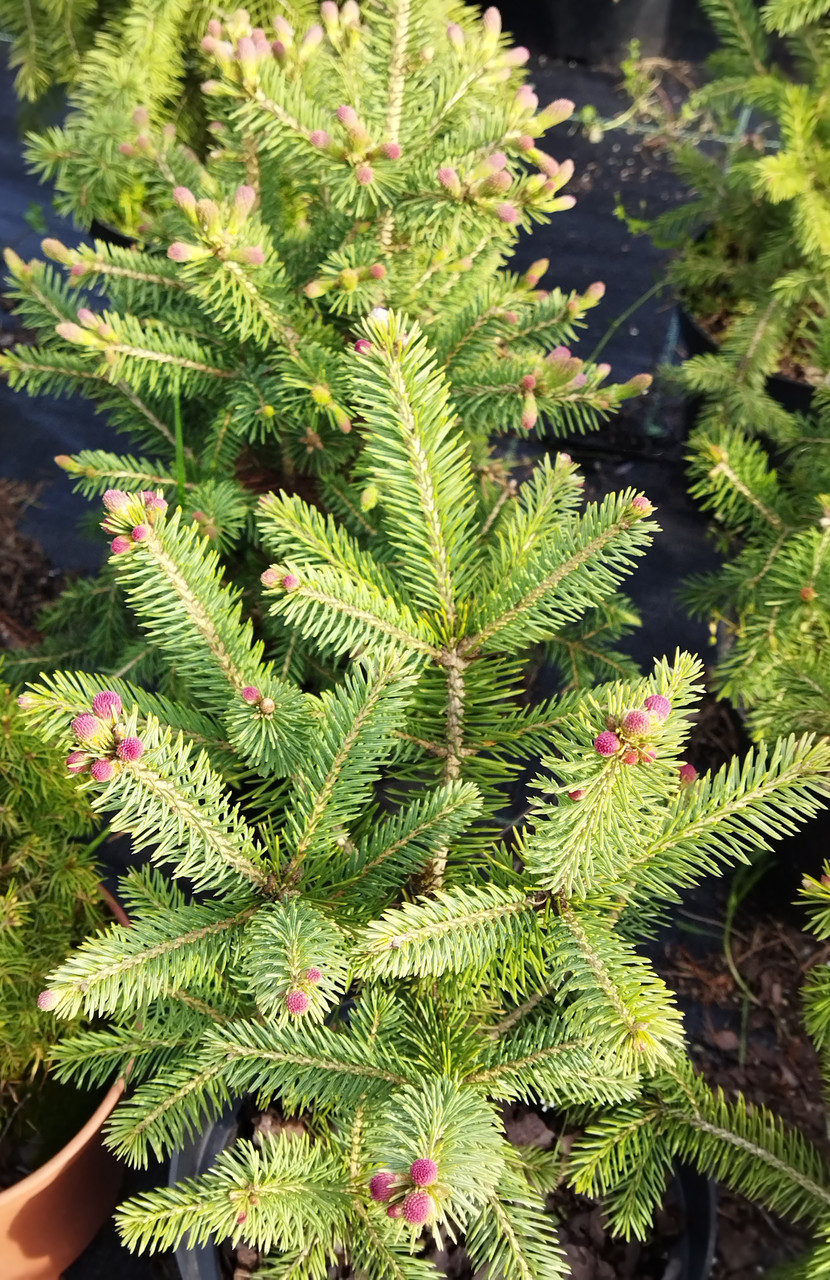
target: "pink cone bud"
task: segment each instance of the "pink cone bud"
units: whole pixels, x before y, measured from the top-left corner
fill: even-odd
[[[574,801],[579,801],[583,799],[586,793],[585,790],[579,789],[578,789],[567,792],[569,798]]]
[[[640,748],[638,754],[640,761],[644,763],[652,763],[656,758],[656,753],[653,751]]]
[[[401,1204],[396,1204],[389,1207],[386,1212],[388,1217],[394,1219],[400,1218],[403,1212]]]
[[[554,363],[562,363],[571,359],[571,350],[565,346],[560,345],[550,351],[545,358],[547,362]]]
[[[465,43],[465,39],[463,31],[459,25],[455,23],[450,23],[447,27],[447,37],[451,46],[459,53],[463,50]]]
[[[373,170],[369,164],[358,165],[355,171],[356,180],[360,185],[367,186],[371,184],[374,178]]]
[[[92,703],[92,710],[94,714],[104,720],[111,719],[116,719],[122,710],[122,701],[118,694],[110,690],[102,690],[95,694]]]
[[[662,722],[668,717],[671,711],[671,703],[669,699],[662,695],[657,694],[646,697],[643,706]]]
[[[321,980],[322,976],[322,972],[319,968],[312,966],[307,970],[305,975],[306,981],[314,985],[318,984]]]
[[[556,100],[544,108],[539,117],[538,122],[543,128],[548,128],[569,118],[575,110],[575,104],[571,100],[562,98]]]
[[[238,256],[241,261],[250,266],[260,266],[264,264],[265,260],[265,255],[263,249],[259,246],[248,246],[238,250]]]
[[[301,50],[307,53],[312,51],[317,48],[323,39],[324,34],[322,26],[315,24],[304,34],[300,46]]]
[[[501,203],[496,206],[495,211],[500,221],[508,224],[512,224],[516,222],[518,218],[518,212],[515,206],[509,203]]]
[[[616,733],[609,731],[604,731],[595,738],[593,745],[598,754],[602,756],[612,756],[620,749],[621,743]]]
[[[236,1219],[237,1224],[242,1224],[246,1221],[248,1216],[246,1211],[243,1210],[238,1213]]]
[[[507,163],[507,156],[502,152],[497,152],[489,156],[485,162],[494,173],[503,170]]]
[[[369,1185],[370,1194],[372,1199],[377,1202],[383,1202],[388,1200],[397,1182],[396,1176],[391,1171],[380,1171],[374,1175],[370,1180]]]
[[[167,253],[168,258],[177,262],[186,262],[203,256],[202,252],[198,247],[182,242],[175,241],[169,247]]]
[[[653,380],[652,376],[646,373],[641,373],[632,377],[625,385],[630,388],[637,394],[642,394],[650,388]]]
[[[32,708],[35,704],[35,700],[32,695],[24,694],[20,694],[16,700],[18,706],[24,709]]]
[[[418,1158],[412,1164],[409,1171],[412,1182],[419,1187],[426,1187],[436,1182],[438,1178],[438,1165],[430,1158]]]
[[[373,263],[369,270],[369,273],[372,278],[378,280],[383,279],[386,275],[386,267],[381,263]]]
[[[366,339],[360,338],[354,344],[354,348],[357,353],[364,354],[372,350],[372,343]]]
[[[511,175],[505,170],[501,170],[493,173],[488,177],[482,185],[482,190],[491,193],[504,193],[509,189],[513,181]]]
[[[177,205],[184,211],[188,213],[194,213],[196,206],[196,198],[193,192],[187,186],[176,186],[173,191],[173,198]]]
[[[74,751],[67,756],[65,761],[66,767],[70,774],[77,774],[83,772],[88,768],[89,762],[89,757],[85,752],[79,751]]]
[[[353,107],[345,104],[337,107],[336,114],[338,121],[348,129],[353,128],[359,125],[359,121],[356,113]]]
[[[294,29],[288,21],[283,16],[279,15],[273,19],[273,25],[277,34],[287,45],[293,41]]]
[[[538,419],[538,412],[536,400],[532,393],[529,393],[524,396],[521,421],[521,426],[524,431],[531,431],[536,424]]]
[[[611,364],[604,362],[596,365],[596,373],[599,378],[602,379],[606,378],[611,372]]]
[[[144,752],[144,743],[137,737],[131,736],[125,738],[119,742],[117,749],[117,754],[119,759],[126,762],[134,762],[140,759]]]
[[[385,158],[392,161],[397,160],[401,157],[402,151],[400,145],[396,142],[388,142],[382,145],[382,153]]]
[[[254,686],[246,686],[241,693],[243,700],[250,704],[255,704],[261,701],[262,696],[260,690]]]
[[[313,280],[304,286],[303,291],[306,297],[313,299],[322,296],[325,290],[319,281]]]
[[[535,148],[535,139],[530,135],[521,135],[518,139],[518,147],[523,152],[527,152]]]
[[[155,510],[162,512],[166,510],[168,505],[166,499],[151,491],[141,491],[139,495],[143,501],[148,511]]]
[[[583,387],[587,381],[587,375],[580,371],[579,373],[575,374],[571,381],[570,385],[575,388]]]
[[[78,318],[85,327],[96,327],[98,323],[98,317],[89,308],[83,307],[77,310]]]
[[[45,1011],[50,1011],[55,1008],[59,1000],[59,996],[57,992],[48,989],[41,992],[37,998],[37,1005],[40,1010]]]
[[[518,67],[523,65],[529,60],[530,56],[529,50],[521,45],[505,51],[503,58],[503,63],[509,67]]]
[[[125,536],[119,535],[112,540],[110,547],[111,553],[114,555],[122,554],[130,550],[132,546],[131,540]]]
[[[326,23],[336,24],[339,20],[339,12],[338,7],[334,0],[323,0],[320,9],[321,16]]]
[[[308,1011],[311,1003],[310,997],[304,992],[300,990],[293,990],[287,994],[285,1001],[286,1008],[289,1014],[296,1016],[302,1015]]]
[[[637,495],[632,501],[631,505],[634,510],[645,513],[649,513],[654,509],[649,499],[644,495]]]
[[[438,169],[438,179],[443,187],[455,195],[460,193],[461,189],[461,185],[459,176],[456,170],[448,166]]]
[[[134,146],[128,142],[124,141],[124,142],[119,143],[118,150],[120,154],[128,158],[136,156],[136,150]]]
[[[430,1218],[434,1206],[432,1198],[425,1190],[418,1190],[409,1194],[405,1199],[402,1206],[403,1219],[411,1225],[423,1225]]]
[[[524,112],[530,113],[535,112],[538,106],[538,98],[530,85],[524,84],[516,92],[514,100],[515,104]],[[531,145],[534,143],[531,138]]]
[[[209,21],[207,28],[207,34],[208,34],[216,38],[221,38],[222,34],[222,25],[220,21],[214,18]]]
[[[83,263],[76,263],[72,265],[69,273],[71,277],[78,278],[86,273],[88,267]]]
[[[506,323],[513,324],[517,324],[519,321],[519,317],[518,313],[512,310],[506,310],[501,314]]]
[[[262,572],[260,579],[264,587],[273,588],[280,585],[281,579],[277,570],[270,568]]]
[[[572,458],[570,454],[563,452],[558,455],[559,461],[564,465],[570,465],[572,462]]]
[[[526,391],[533,391],[537,384],[537,380],[535,376],[531,374],[522,376],[521,383],[522,388]]]
[[[628,735],[640,735],[648,733],[652,727],[652,718],[647,710],[634,709],[629,711],[624,715],[621,726],[624,733]]]
[[[309,136],[309,141],[313,147],[322,149],[328,147],[331,142],[331,137],[325,130],[319,129],[311,132]]]
[[[108,511],[115,512],[122,510],[129,504],[130,499],[130,495],[124,491],[113,489],[108,489],[103,496],[103,504]]]
[[[680,784],[684,786],[689,785],[697,780],[698,773],[695,767],[689,763],[685,763],[679,768],[678,775]]]
[[[623,764],[631,766],[637,764],[640,758],[639,754],[635,749],[625,754],[622,759]]]
[[[286,573],[282,578],[281,586],[287,591],[295,590],[300,584],[299,578],[294,573]]]
[[[102,729],[102,725],[96,716],[90,713],[82,713],[73,719],[71,723],[71,729],[74,736],[79,742],[87,742],[96,738]]]
[[[232,205],[232,209],[238,218],[243,219],[249,215],[256,202],[257,194],[254,188],[249,185],[245,184],[238,187],[235,193]]]
[[[482,26],[489,36],[497,36],[501,33],[502,25],[500,10],[494,7],[487,8],[482,16]]]
[[[115,773],[115,768],[113,764],[110,760],[99,759],[92,762],[90,769],[90,773],[93,779],[98,782],[107,782],[112,779]]]
[[[138,542],[145,540],[148,536],[150,532],[149,526],[142,524],[133,527],[130,535],[133,541]]]

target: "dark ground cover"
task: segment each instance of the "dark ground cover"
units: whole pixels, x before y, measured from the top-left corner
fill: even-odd
[[[826,961],[826,953],[798,930],[798,913],[770,907],[793,900],[802,869],[816,870],[827,829],[819,824],[808,840],[788,842],[775,875],[767,877],[734,925],[729,965],[722,941],[728,884],[707,885],[687,900],[668,932],[654,943],[653,953],[686,1014],[692,1052],[709,1079],[776,1108],[822,1143],[825,1133],[818,1064],[803,1034],[796,992],[811,964]],[[32,636],[38,602],[53,598],[67,575],[93,570],[103,554],[103,541],[86,539],[76,527],[88,508],[51,461],[55,454],[114,445],[111,431],[85,400],[28,400],[0,387],[0,648],[26,642]],[[687,420],[684,407],[659,387],[598,434],[570,441],[566,447],[585,469],[587,497],[593,499],[621,486],[637,485],[657,504],[663,531],[628,586],[645,624],[624,646],[642,665],[681,646],[711,657],[707,628],[686,618],[674,594],[682,577],[717,565],[702,516],[686,495],[683,456]],[[546,146],[559,159],[574,158],[577,208],[523,239],[516,259],[519,270],[543,255],[551,259],[550,279],[565,288],[583,288],[596,278],[606,282],[606,298],[590,316],[579,354],[587,356],[613,323],[659,280],[664,262],[645,237],[635,237],[613,213],[619,198],[637,217],[658,213],[684,197],[663,160],[638,139],[612,133],[596,146],[565,125]],[[71,244],[81,237],[49,208],[48,197],[23,165],[9,74],[0,75],[0,241],[25,257],[37,254],[43,234],[56,234]],[[750,1280],[802,1248],[804,1236],[728,1195],[721,1195],[715,1280]],[[618,381],[681,358],[671,297],[664,293],[652,297],[612,331],[602,352]],[[570,1221],[565,1237],[576,1280],[646,1275],[647,1257],[608,1241],[600,1216],[590,1204],[564,1196],[559,1205]],[[542,102],[565,95],[610,117],[622,102],[615,73],[537,58],[532,73]],[[172,1280],[178,1273],[171,1258],[133,1259],[121,1249],[109,1224],[66,1275],[67,1280]],[[717,766],[724,757],[747,746],[739,720],[710,698],[696,728],[693,759],[699,769]],[[125,1176],[125,1194],[153,1185],[165,1177],[164,1166]],[[14,314],[0,311],[0,346],[16,337]],[[31,227],[23,218],[37,204],[46,226]],[[669,1210],[660,1230],[669,1235],[675,1226]]]

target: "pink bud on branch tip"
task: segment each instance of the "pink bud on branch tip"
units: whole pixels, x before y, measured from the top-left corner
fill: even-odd
[[[59,999],[58,993],[48,989],[41,992],[37,998],[37,1005],[40,1010],[45,1011],[52,1011],[56,1006]]]
[[[300,990],[293,990],[286,995],[285,1002],[286,1008],[289,1014],[296,1016],[304,1015],[309,1009],[311,1002],[310,997],[304,992]]]
[[[404,1201],[402,1207],[404,1220],[411,1225],[424,1225],[432,1215],[433,1205],[432,1197],[424,1190],[417,1190],[408,1195]]]
[[[424,1187],[431,1185],[437,1181],[438,1175],[438,1168],[436,1163],[430,1158],[423,1157],[415,1160],[410,1168],[410,1176],[415,1186]]]
[[[604,731],[597,736],[594,740],[594,747],[598,754],[602,756],[613,756],[620,748],[620,740],[614,732],[610,731]]]
[[[388,1200],[397,1181],[395,1175],[389,1171],[381,1171],[372,1176],[369,1183],[369,1190],[372,1199],[377,1202],[384,1202]]]
[[[117,754],[119,759],[126,762],[134,762],[140,759],[144,752],[144,744],[138,737],[132,736],[123,739],[118,745],[117,750]]]
[[[671,711],[671,703],[669,699],[663,695],[655,694],[647,697],[644,701],[644,707],[653,714],[661,721],[664,721],[669,715]]]
[[[110,760],[98,759],[93,762],[90,768],[90,772],[93,779],[98,782],[107,782],[111,780],[115,773],[115,767]]]
[[[92,710],[94,714],[102,719],[115,718],[122,712],[122,701],[118,694],[110,690],[102,690],[95,694],[92,703]]]
[[[255,704],[259,702],[262,696],[260,690],[254,686],[247,686],[242,689],[241,695],[244,701],[249,704]]]

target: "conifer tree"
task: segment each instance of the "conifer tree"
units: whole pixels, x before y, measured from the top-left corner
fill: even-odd
[[[635,942],[682,889],[794,828],[824,802],[830,747],[807,736],[782,740],[701,779],[683,758],[702,665],[686,654],[658,662],[649,677],[572,691],[529,723],[543,761],[528,822],[494,831],[495,783],[517,779],[528,747],[506,702],[522,644],[551,634],[612,589],[647,535],[649,503],[627,494],[578,518],[571,465],[543,466],[525,495],[487,504],[472,484],[468,449],[418,327],[392,314],[367,322],[362,350],[352,355],[353,392],[366,406],[359,474],[379,533],[373,550],[295,499],[267,499],[262,518],[279,540],[291,515],[295,554],[272,569],[288,627],[350,659],[339,683],[317,695],[299,693],[253,633],[205,535],[153,491],[105,495],[114,563],[137,617],[166,662],[183,667],[179,700],[78,672],[42,677],[25,695],[31,727],[69,752],[68,765],[93,803],[151,859],[122,882],[133,928],[112,926],[51,973],[40,1003],[60,1017],[99,1016],[103,1023],[64,1042],[57,1057],[63,1076],[94,1082],[128,1069],[133,1092],[111,1119],[107,1141],[135,1165],[170,1149],[245,1092],[297,1121],[277,1138],[235,1144],[203,1177],[130,1199],[119,1211],[120,1230],[132,1249],[242,1238],[275,1255],[275,1266],[321,1277],[335,1257],[369,1276],[426,1277],[422,1235],[463,1236],[474,1267],[495,1266],[508,1278],[564,1275],[543,1193],[557,1176],[558,1159],[505,1141],[498,1104],[518,1098],[592,1112],[640,1106],[662,1082],[687,1076],[679,1012]],[[474,695],[460,724],[454,690],[460,660],[491,675],[469,677]],[[416,771],[411,748],[441,735],[449,750]],[[800,1166],[776,1148],[780,1177],[798,1177]]]
[[[21,316],[40,335],[39,346],[14,352],[2,365],[12,385],[34,392],[80,391],[94,399],[150,458],[83,454],[65,465],[88,491],[146,487],[149,474],[204,514],[205,526],[232,541],[246,521],[246,495],[231,479],[241,452],[280,444],[276,465],[333,476],[354,451],[353,410],[343,386],[343,354],[357,320],[378,305],[401,308],[422,321],[452,380],[458,413],[484,455],[491,432],[593,429],[623,400],[647,388],[646,374],[623,385],[607,384],[608,365],[583,364],[568,349],[586,310],[600,300],[604,286],[593,283],[581,295],[536,288],[548,265],[540,260],[521,279],[503,269],[520,230],[572,206],[574,198],[561,192],[574,170],[538,148],[540,136],[574,109],[565,99],[541,108],[521,69],[528,51],[506,46],[498,12],[431,0],[378,0],[363,7],[323,5],[321,26],[302,4],[293,24],[278,16],[278,39],[270,42],[241,9],[224,24],[212,19],[202,54],[218,76],[202,87],[212,118],[209,149],[197,155],[165,120],[167,94],[148,103],[121,88],[130,110],[120,116],[82,99],[64,127],[32,142],[31,162],[55,182],[68,213],[115,222],[138,243],[126,249],[101,243],[73,250],[52,239],[42,247],[63,270],[7,255]],[[93,58],[96,92],[120,83],[118,49],[106,43],[111,75]]]

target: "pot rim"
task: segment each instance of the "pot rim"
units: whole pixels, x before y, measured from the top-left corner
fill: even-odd
[[[82,1127],[55,1155],[28,1175],[0,1192],[0,1207],[12,1206],[18,1200],[22,1202],[32,1197],[43,1187],[51,1183],[64,1168],[68,1167],[97,1134],[123,1094],[126,1086],[123,1076],[113,1083],[93,1113]],[[108,889],[102,884],[98,887],[102,898],[119,923],[129,925],[130,921],[123,909]]]

